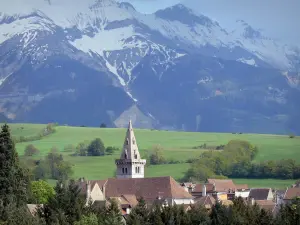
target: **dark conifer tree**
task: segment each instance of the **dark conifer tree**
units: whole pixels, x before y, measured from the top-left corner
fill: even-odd
[[[150,216],[150,220],[151,224],[160,225],[164,225],[163,220],[162,222],[161,211],[161,206],[158,204],[154,204],[154,205],[151,210]]]
[[[9,128],[7,124],[4,124],[0,133],[0,195],[0,199],[2,200],[4,207],[10,203],[15,203],[17,207],[26,204],[28,194],[29,186],[29,179],[28,175],[24,169],[20,165],[18,155],[15,148],[15,145],[11,137]]]
[[[126,222],[127,225],[145,225],[149,224],[149,211],[147,208],[147,206],[144,199],[142,198],[140,198],[136,207],[134,208],[133,209],[129,215]]]
[[[209,215],[207,211],[203,206],[193,205],[192,205],[190,210],[187,213],[189,220],[191,225],[197,225],[199,224],[204,225],[208,225],[210,224],[210,220]]]
[[[68,184],[62,181],[58,181],[55,188],[56,195],[50,198],[47,204],[43,205],[45,206],[41,208],[38,211],[39,216],[44,219],[47,225],[57,224],[64,224],[68,225],[74,224],[75,221],[79,221],[81,217],[85,203],[83,198],[80,197],[80,189],[72,179]]]
[[[211,215],[210,216],[211,220],[211,224],[214,225],[228,225],[230,224],[228,220],[228,218],[229,212],[227,208],[221,204],[217,202],[215,206],[213,206]]]
[[[110,202],[109,206],[105,208],[104,213],[104,214],[99,220],[99,224],[104,225],[120,225],[124,224],[124,219],[121,213],[121,210],[116,200],[112,199]]]

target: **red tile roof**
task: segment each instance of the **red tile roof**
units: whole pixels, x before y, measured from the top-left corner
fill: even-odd
[[[213,184],[215,184],[216,188],[216,191],[219,192],[227,191],[231,189],[231,190],[235,190],[236,189],[236,185],[234,184],[232,180],[218,179],[208,179],[208,183]]]
[[[158,198],[158,197],[163,198],[174,198],[183,199],[185,198],[192,199],[192,196],[171,177],[155,177],[151,178],[108,178],[105,189],[105,194],[107,198],[112,197],[119,197],[122,195],[134,195],[138,197],[136,198],[142,197],[146,200],[154,200]]]
[[[204,184],[196,184],[194,190],[191,192],[202,192],[202,189]],[[206,192],[212,192],[213,190],[213,184],[210,184],[209,183],[205,184],[206,186]]]
[[[300,187],[296,187],[294,188],[288,188],[285,194],[283,199],[288,200],[290,200],[296,197],[300,197]]]

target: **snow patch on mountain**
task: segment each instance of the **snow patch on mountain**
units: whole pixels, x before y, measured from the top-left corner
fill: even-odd
[[[103,55],[103,51],[108,51],[121,50],[125,48],[126,47],[134,47],[134,45],[130,46],[129,44],[125,45],[125,40],[130,37],[134,35],[134,29],[131,25],[127,27],[119,28],[118,29],[104,30],[97,30],[97,33],[92,37],[85,35],[82,36],[82,38],[74,40],[75,41],[69,41],[73,46],[82,51],[87,53],[90,51],[92,51],[101,55]]]
[[[252,66],[256,66],[257,68],[257,65],[254,59],[250,59],[240,58],[236,60],[238,61]]]
[[[53,32],[52,28],[53,24],[45,19],[43,19],[36,17],[28,17],[30,18],[25,18],[18,20],[16,20],[10,23],[4,23],[0,24],[0,44],[12,38],[17,35],[23,35],[23,37],[20,41],[24,42],[24,47],[26,47],[30,41],[34,40],[36,36],[36,31]]]
[[[71,28],[75,26],[81,30],[85,29],[85,28],[96,24],[99,19],[107,22],[123,20],[128,18],[132,18],[131,13],[126,10],[126,8],[119,7],[119,3],[113,0],[52,0],[48,1],[42,0],[26,0],[26,4],[21,0],[12,0],[7,4],[0,4],[1,11],[4,12],[2,16],[12,16],[19,17],[26,16],[39,11],[44,13],[44,15],[51,19],[56,25],[65,28]]]

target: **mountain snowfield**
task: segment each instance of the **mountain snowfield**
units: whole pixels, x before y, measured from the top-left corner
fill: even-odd
[[[169,129],[202,130],[212,129],[226,131],[237,129],[247,131],[275,132],[298,131],[299,126],[291,123],[295,113],[294,100],[298,98],[298,94],[300,51],[298,47],[286,45],[264,36],[262,32],[253,28],[243,20],[236,21],[238,28],[232,31],[226,30],[216,22],[207,17],[197,13],[181,4],[150,14],[143,14],[136,11],[131,4],[112,0],[25,0],[0,1],[0,97],[0,112],[15,121],[44,122],[54,121],[72,124],[98,125],[103,121],[114,126],[122,126],[130,116],[141,127],[157,127]],[[223,108],[219,113],[225,113],[227,123],[221,128],[213,125],[209,129],[205,121],[220,101]],[[247,122],[243,121],[251,114],[252,121],[258,124],[270,124],[276,122],[277,126],[268,129],[255,126],[249,127]],[[258,101],[262,111],[257,112],[240,108],[246,100],[257,107]],[[89,108],[88,113],[84,111],[84,107]],[[73,116],[69,117],[71,108]],[[50,113],[54,109],[58,113]],[[251,95],[251,90],[257,94]]]

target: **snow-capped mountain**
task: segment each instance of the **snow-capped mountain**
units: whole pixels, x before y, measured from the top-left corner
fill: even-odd
[[[256,121],[261,119],[271,124],[280,116],[280,121],[276,132],[283,132],[292,117],[294,100],[298,93],[298,85],[291,85],[291,77],[299,82],[299,49],[283,44],[264,36],[262,32],[253,28],[244,21],[236,21],[239,28],[233,31],[225,30],[216,22],[205,16],[199,14],[181,4],[147,15],[139,13],[128,3],[120,3],[113,0],[26,0],[10,0],[9,3],[0,2],[0,109],[7,117],[16,121],[45,122],[54,121],[73,124],[97,125],[104,121],[112,125],[123,126],[129,116],[142,127],[167,127],[171,129],[208,130],[206,123],[212,110],[216,112],[214,103],[222,100],[223,108],[218,111],[224,115],[225,108],[229,110],[226,118],[229,122],[221,128],[211,124],[209,129],[222,130],[238,129],[251,130],[248,122],[240,122],[247,117]],[[239,113],[245,100],[262,106],[262,111]],[[249,92],[256,92],[255,100],[248,99]],[[279,70],[290,71],[286,76]],[[287,97],[293,92],[293,98]]]

